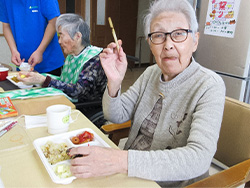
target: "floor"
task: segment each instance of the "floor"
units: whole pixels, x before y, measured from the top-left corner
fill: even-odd
[[[127,71],[125,75],[124,79],[122,83],[122,92],[126,91],[137,79],[144,71],[147,68],[145,67],[140,67],[142,68],[137,68],[127,69]]]
[[[122,92],[126,91],[136,80],[143,72],[146,68],[144,67],[140,67],[142,68],[133,68],[132,71],[129,69],[127,71],[124,79],[122,85]],[[213,164],[212,164],[209,170],[209,174],[212,175],[216,173],[217,173],[222,170],[221,168]],[[123,149],[126,142],[127,138],[123,138],[125,139],[121,139],[119,145],[117,146],[121,149]],[[242,185],[238,187],[241,188],[245,187]]]

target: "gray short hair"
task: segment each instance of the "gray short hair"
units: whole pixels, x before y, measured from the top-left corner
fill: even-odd
[[[195,34],[198,30],[198,24],[196,16],[195,11],[191,5],[187,0],[155,0],[155,1],[151,3],[150,7],[148,10],[148,12],[144,18],[144,33],[147,40],[148,36],[149,32],[150,34],[150,25],[153,19],[163,12],[170,12],[170,11],[174,12],[183,13],[187,19],[190,29],[193,31],[193,39],[194,37],[194,32]]]
[[[69,13],[63,14],[58,17],[56,23],[56,29],[58,33],[58,28],[61,27],[61,30],[66,31],[70,36],[73,39],[76,33],[79,32],[82,34],[82,44],[83,46],[87,46],[90,45],[90,29],[86,22],[84,21],[82,17],[76,14]]]

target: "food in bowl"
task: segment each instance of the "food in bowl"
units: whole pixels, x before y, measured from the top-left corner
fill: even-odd
[[[71,139],[70,139],[72,143],[78,145],[76,144],[81,144],[92,141],[93,139],[94,141],[94,137],[93,133],[87,132],[89,131],[84,131],[84,132],[75,136],[71,137]]]
[[[17,77],[18,76],[14,76],[10,79],[12,80],[16,83],[20,82]]]
[[[22,62],[20,66],[19,67],[20,70],[23,71],[33,71],[33,67],[29,64],[26,62]]]
[[[72,174],[70,170],[70,165],[68,164],[58,164],[60,165],[55,165],[57,166],[53,167],[53,170],[58,177],[61,178],[67,178],[72,176]]]
[[[47,159],[49,163],[53,165],[54,164],[58,163],[58,162],[70,159],[70,156],[67,155],[66,151],[68,148],[67,144],[65,143],[54,143],[51,141],[47,141],[45,145],[41,146],[41,149],[44,155]]]
[[[5,67],[0,67],[0,81],[6,80],[6,77],[7,79],[9,69]]]

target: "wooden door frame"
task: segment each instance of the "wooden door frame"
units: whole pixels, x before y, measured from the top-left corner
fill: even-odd
[[[85,0],[75,0],[75,13],[81,15],[85,21],[85,11],[86,7],[85,4],[86,4]]]
[[[95,31],[95,25],[94,27],[95,23],[93,22],[94,20],[94,19],[92,15],[97,12],[93,9],[94,5],[92,4],[96,3],[97,5],[97,0],[90,0],[90,26],[91,32],[90,37],[91,45],[92,43]]]
[[[86,4],[85,0],[75,0],[75,13],[80,15],[84,18],[82,19],[85,19],[85,7],[86,9],[85,4]],[[60,11],[61,15],[62,14],[66,13],[66,1],[68,0],[58,0]]]
[[[96,29],[101,29],[103,32],[105,36],[103,39],[103,43],[105,44],[99,47],[106,47],[110,42],[114,40],[112,34],[110,26],[109,27],[108,17],[110,17],[109,13],[107,13],[111,11],[107,10],[111,8],[110,6],[109,8],[110,1],[115,1],[119,3],[119,0],[106,0],[105,3],[105,21],[104,25],[97,25],[97,0],[91,0],[90,7],[90,22],[91,34],[90,41],[92,42],[90,43],[95,45],[95,42],[100,43],[100,40],[98,38],[96,39],[95,37],[99,37],[98,33]],[[118,25],[117,23],[117,28],[115,30],[118,37],[119,35],[119,30]],[[117,22],[117,19],[115,20],[114,21],[112,17],[112,19],[114,26],[116,21]],[[115,16],[118,17],[119,20],[119,16]],[[93,39],[95,38],[95,40]],[[95,35],[96,34],[98,35]]]
[[[58,0],[60,12],[62,14],[66,13],[66,0]]]

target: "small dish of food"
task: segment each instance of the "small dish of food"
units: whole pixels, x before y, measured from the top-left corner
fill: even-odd
[[[23,71],[29,71],[27,72],[32,71],[33,71],[33,67],[31,65],[26,62],[22,62],[20,66],[19,67],[20,70]]]
[[[18,87],[22,89],[32,88],[34,86],[32,85],[26,85],[22,82],[18,80],[16,75],[9,75],[11,76],[7,76],[7,79],[12,83]]]
[[[37,152],[47,171],[53,182],[59,184],[68,184],[72,182],[76,177],[71,174],[70,169],[70,163],[71,159],[69,155],[68,156],[68,152],[72,147],[83,146],[93,146],[110,147],[105,141],[90,128],[81,129],[64,133],[41,138],[34,140],[33,144]],[[73,138],[77,138],[82,142],[73,143],[75,142]],[[82,155],[78,155],[71,158],[82,157]]]

